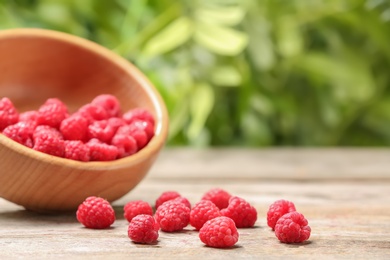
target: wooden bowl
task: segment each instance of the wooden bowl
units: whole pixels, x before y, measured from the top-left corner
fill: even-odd
[[[120,100],[123,111],[138,107],[147,108],[154,116],[156,121],[155,128],[155,135],[146,147],[132,156],[109,162],[82,162],[56,157],[32,150],[0,134],[0,197],[35,211],[44,212],[75,210],[86,197],[93,195],[103,197],[109,201],[113,201],[125,195],[141,181],[151,167],[166,140],[168,128],[168,117],[165,105],[160,95],[140,71],[127,61],[105,48],[87,40],[63,33],[39,29],[14,29],[0,31],[0,97],[9,97],[20,112],[36,109],[49,97],[59,97],[69,108],[71,113],[100,94],[113,94]]]

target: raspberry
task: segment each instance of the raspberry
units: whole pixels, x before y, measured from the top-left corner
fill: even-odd
[[[31,121],[38,122],[38,120],[40,116],[39,112],[34,110],[30,110],[32,111],[27,111],[19,114],[19,122],[27,122]]]
[[[90,160],[93,161],[108,161],[116,159],[118,155],[118,150],[115,146],[104,143],[97,139],[91,139],[85,144],[89,147],[90,151]]]
[[[294,203],[286,200],[278,200],[271,204],[267,213],[267,222],[268,226],[272,228],[274,230],[276,223],[280,217],[287,213],[291,212],[296,210]]]
[[[62,121],[59,128],[64,137],[64,139],[69,140],[76,140],[85,141],[87,140],[88,120],[79,114],[75,114],[67,118]]]
[[[109,118],[107,123],[112,127],[115,131],[116,132],[118,128],[126,124],[126,123],[122,118],[118,117],[112,117],[110,118]]]
[[[92,100],[91,104],[95,105],[100,106],[105,109],[109,117],[115,117],[119,116],[120,112],[120,103],[118,99],[114,96],[109,94],[102,94],[100,95],[99,95]]]
[[[83,141],[75,140],[67,140],[63,142],[65,147],[64,150],[64,157],[68,159],[76,160],[85,162],[90,160],[90,154],[89,156],[90,151],[89,147],[82,142]]]
[[[148,142],[154,135],[154,127],[150,121],[144,120],[134,120],[131,124],[131,126],[135,129],[141,130],[145,132],[147,136]]]
[[[155,203],[155,209],[159,209],[157,208],[165,202],[177,198],[182,196],[177,192],[175,191],[165,191],[158,197]]]
[[[108,201],[102,198],[94,196],[90,196],[83,203],[79,205],[77,212],[76,211],[77,220],[87,228],[96,229],[102,229],[110,227],[114,223],[115,219],[115,212],[114,210]]]
[[[133,154],[137,152],[138,149],[137,144],[135,140],[132,136],[128,135],[120,134],[115,134],[111,141],[111,144],[118,148],[118,158],[122,158]]]
[[[134,217],[129,224],[128,229],[128,235],[131,240],[136,243],[149,244],[151,244],[156,242],[159,236],[158,232],[159,228],[158,224],[152,216],[144,214],[142,214]]]
[[[87,119],[90,123],[97,120],[102,120],[110,118],[107,112],[103,107],[92,104],[87,104],[83,106],[75,113],[79,114]]]
[[[123,114],[122,118],[129,124],[136,120],[149,121],[152,125],[154,127],[155,122],[154,118],[151,113],[147,110],[143,108],[137,108],[130,110]]]
[[[59,128],[60,125],[63,120],[68,117],[68,110],[66,106],[63,102],[56,98],[50,98],[38,109],[39,115],[38,120],[37,120],[39,125],[47,125],[55,128]]]
[[[8,137],[15,141],[28,147],[31,148],[33,147],[33,134],[36,126],[36,122],[18,122],[18,123],[11,125],[7,126],[3,131],[3,134]]]
[[[144,130],[137,128],[133,125],[126,125],[119,127],[117,131],[117,134],[131,135],[136,141],[138,149],[139,150],[146,146],[146,145],[148,142],[148,138],[146,133]]]
[[[190,213],[190,224],[197,230],[198,230],[203,226],[205,222],[214,218],[221,216],[220,210],[219,209],[215,204],[208,200],[201,200],[201,201],[195,204]]]
[[[224,216],[231,218],[235,223],[237,228],[244,228],[253,227],[257,219],[257,213],[256,209],[243,199],[236,196],[234,196],[229,200],[229,204],[227,208],[221,210],[221,214]]]
[[[202,200],[209,200],[213,202],[219,209],[223,209],[229,206],[229,199],[233,196],[226,191],[222,189],[218,188],[215,188],[210,190],[203,195]]]
[[[146,202],[141,200],[136,200],[138,201],[131,201],[127,203],[124,207],[124,216],[129,222],[136,216],[141,214],[152,215],[153,215],[153,210],[150,204]]]
[[[281,242],[286,243],[300,243],[305,241],[309,239],[311,231],[310,225],[308,227],[308,222],[302,214],[298,212],[294,211],[286,214],[280,217],[275,226],[275,235]]]
[[[182,203],[178,201],[170,200],[172,201],[167,201],[158,207],[155,214],[155,218],[158,223],[163,231],[169,232],[180,231],[189,224],[190,214],[190,210],[187,206]]]
[[[228,217],[220,216],[207,221],[199,231],[199,236],[200,240],[208,246],[218,248],[225,248],[234,246],[238,242],[239,234],[235,225],[234,221]]]
[[[183,197],[179,196],[181,197],[178,197],[174,199],[173,200],[173,201],[177,201],[184,204],[186,206],[191,209],[191,204],[187,198]]]
[[[6,97],[4,97],[0,99],[0,131],[1,131],[8,126],[17,123],[19,118],[19,114],[10,99]]]
[[[63,138],[61,133],[54,128],[50,127],[46,125],[40,125],[42,126],[37,126],[33,134],[33,142],[34,144],[32,148],[35,150],[51,155],[62,157],[64,156],[65,146]]]
[[[116,129],[115,128],[108,124],[108,120],[102,120],[98,121],[95,121],[91,123],[88,127],[88,138],[90,139],[95,138],[105,143],[110,143],[115,133]]]

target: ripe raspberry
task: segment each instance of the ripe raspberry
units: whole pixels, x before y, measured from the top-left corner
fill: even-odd
[[[234,246],[238,242],[239,234],[235,225],[234,221],[228,217],[220,216],[207,221],[199,231],[199,236],[200,240],[208,246],[218,248],[225,248]]]
[[[19,114],[18,112],[9,98],[5,97],[4,97],[0,99],[0,131],[1,131],[8,126],[17,123],[19,118]]]
[[[286,243],[300,243],[305,241],[309,239],[311,231],[310,225],[308,227],[308,222],[302,214],[298,212],[294,211],[286,214],[280,217],[275,226],[275,235],[281,242]]]
[[[172,201],[167,201],[158,207],[155,214],[155,218],[158,223],[163,231],[169,232],[180,231],[189,224],[190,214],[190,210],[187,206],[182,203],[178,201],[170,200]]]
[[[126,123],[122,118],[118,117],[110,117],[112,118],[108,118],[108,122],[107,122],[114,130],[116,132],[118,128],[124,125],[126,125]]]
[[[116,159],[118,155],[118,150],[115,146],[104,143],[97,139],[91,139],[85,144],[89,147],[90,151],[90,160],[93,161],[108,161]]]
[[[215,188],[208,191],[203,195],[202,200],[209,200],[213,202],[219,209],[223,209],[229,206],[229,199],[232,197],[231,194],[224,190],[219,188]]]
[[[144,201],[140,200],[136,200],[138,201],[131,201],[127,203],[124,207],[124,216],[129,222],[136,216],[141,214],[152,215],[153,215],[153,211],[152,206],[148,203]]]
[[[154,127],[155,122],[154,118],[151,113],[147,110],[143,108],[135,108],[133,109],[128,111],[124,114],[123,114],[122,118],[129,124],[136,120],[149,121],[152,125]]]
[[[120,112],[120,103],[118,99],[114,96],[110,94],[102,94],[97,96],[92,100],[91,104],[95,105],[100,106],[105,109],[109,117],[115,117],[119,116]]]
[[[144,131],[146,133],[148,141],[154,136],[154,126],[150,121],[144,120],[134,120],[130,125],[135,129]]]
[[[121,134],[117,134],[112,138],[111,143],[113,146],[117,147],[118,151],[118,158],[121,158],[126,157],[133,154],[137,152],[138,149],[137,144],[134,138],[130,135]]]
[[[144,214],[142,214],[134,217],[129,224],[128,229],[128,235],[131,240],[136,243],[149,244],[155,243],[157,240],[159,236],[158,229],[159,231],[159,226],[158,224],[152,216]]]
[[[38,109],[39,115],[38,120],[37,120],[39,125],[47,125],[55,128],[59,128],[60,125],[63,120],[68,117],[68,110],[66,105],[60,100],[56,98],[50,98],[46,100],[46,102]]]
[[[7,126],[3,131],[3,134],[8,137],[19,143],[31,148],[33,147],[33,135],[36,125],[36,123],[32,121],[33,122],[19,122],[15,124]]]
[[[234,196],[229,200],[229,204],[227,208],[221,210],[221,214],[224,216],[231,218],[235,223],[237,228],[244,228],[253,227],[257,219],[257,213],[256,209],[243,199],[236,196]]]
[[[136,141],[138,149],[139,150],[146,146],[146,145],[148,142],[148,138],[146,133],[144,130],[140,129],[137,128],[132,125],[125,125],[120,127],[119,127],[117,131],[117,134],[131,135]]]
[[[65,146],[64,141],[60,132],[54,128],[46,125],[36,126],[33,136],[33,149],[47,154],[62,157],[64,156]]]
[[[187,198],[183,197],[179,196],[181,197],[178,197],[172,200],[175,201],[182,203],[186,206],[191,209],[191,204]]]
[[[102,198],[94,196],[90,196],[83,203],[79,205],[77,212],[76,211],[77,220],[87,228],[98,229],[102,229],[110,227],[114,223],[115,219],[115,212],[114,210],[108,201]]]
[[[177,198],[182,196],[177,192],[175,191],[165,191],[158,197],[155,203],[155,209],[159,209],[157,208],[165,202]]]
[[[90,160],[90,148],[81,141],[77,140],[65,140],[64,143],[65,146],[64,151],[64,157],[68,159],[76,160],[85,162]]]
[[[108,124],[108,120],[102,120],[98,121],[95,121],[91,123],[88,127],[88,138],[90,139],[95,138],[105,143],[110,143],[115,133],[116,129],[115,128]]]
[[[103,107],[92,104],[87,104],[83,106],[75,113],[79,114],[87,119],[89,123],[90,123],[97,120],[102,120],[110,118],[107,112]]]
[[[61,123],[59,128],[64,137],[64,139],[69,140],[78,140],[83,141],[83,142],[87,140],[88,120],[79,114],[74,114],[69,117],[63,120]]]
[[[276,223],[280,217],[287,213],[291,212],[296,210],[294,203],[286,200],[278,200],[271,204],[267,213],[267,222],[268,226],[272,228],[274,230]]]
[[[38,122],[38,120],[40,116],[39,112],[35,110],[31,110],[19,114],[19,122],[27,122],[31,121]]]
[[[195,204],[190,213],[190,224],[197,230],[199,230],[203,226],[205,222],[211,219],[221,216],[220,210],[219,209],[215,204],[208,200],[202,200]]]

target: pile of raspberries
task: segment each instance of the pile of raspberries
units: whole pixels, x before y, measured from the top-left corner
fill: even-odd
[[[206,192],[198,203],[192,206],[188,199],[182,196],[177,191],[165,191],[157,199],[153,208],[150,204],[142,200],[130,201],[124,207],[124,216],[129,223],[127,232],[131,242],[143,244],[153,244],[158,243],[159,231],[168,232],[180,231],[189,225],[199,232],[199,238],[206,246],[217,248],[227,248],[232,247],[238,242],[239,236],[238,228],[253,228],[257,220],[257,211],[251,204],[244,199],[233,195],[220,188],[215,188]],[[311,230],[305,217],[296,211],[293,203],[285,200],[278,200],[270,206],[267,215],[267,223],[275,232],[276,237],[283,243],[302,243],[309,238]],[[114,210],[108,201],[100,197],[90,196],[80,205],[76,213],[77,220],[87,228],[98,229],[104,229],[110,227],[116,219]]]
[[[84,162],[91,161],[109,161],[129,156],[144,148],[154,135],[154,119],[150,112],[142,108],[134,108],[122,114],[120,102],[113,94],[102,94],[95,97],[91,102],[84,105],[75,112],[70,114],[66,105],[59,98],[48,98],[38,109],[19,113],[9,98],[5,97],[0,99],[0,133],[25,146],[50,155]]]

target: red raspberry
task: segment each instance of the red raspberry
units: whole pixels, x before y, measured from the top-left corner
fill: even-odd
[[[149,141],[154,135],[154,126],[150,121],[144,120],[134,120],[130,125],[136,129],[144,131],[146,133],[148,140]]]
[[[128,111],[124,114],[123,114],[122,118],[129,124],[136,120],[149,121],[152,125],[154,127],[155,122],[154,118],[151,113],[147,110],[143,108],[135,108],[133,109]]]
[[[20,112],[19,118],[19,122],[27,122],[31,121],[38,122],[40,116],[39,112],[35,110],[30,110],[32,111],[28,111],[21,113]]]
[[[7,126],[3,131],[3,134],[8,137],[19,143],[31,148],[33,147],[33,134],[36,126],[36,122],[18,122],[18,123],[11,125]]]
[[[165,191],[158,197],[155,203],[155,209],[159,209],[157,208],[165,202],[177,198],[182,196],[177,192],[175,191]]]
[[[143,148],[148,142],[148,138],[146,133],[144,130],[136,128],[134,125],[125,125],[120,127],[119,127],[117,131],[117,134],[131,135],[136,141],[138,149],[139,150]]]
[[[308,227],[308,222],[302,214],[298,212],[294,211],[286,214],[280,217],[275,226],[275,235],[281,242],[286,243],[300,243],[305,241],[309,239],[311,231],[310,225]]]
[[[291,212],[296,211],[296,209],[294,203],[286,200],[278,200],[271,204],[267,213],[267,222],[268,226],[272,228],[274,230],[276,223],[280,217],[287,213]]]
[[[0,131],[1,131],[8,126],[17,123],[19,118],[19,114],[10,99],[6,97],[4,97],[0,99]]]
[[[68,159],[76,160],[85,162],[90,160],[90,148],[81,141],[77,140],[67,140],[65,141],[64,142],[65,146],[64,157]]]
[[[108,124],[108,120],[102,120],[98,121],[95,121],[91,123],[88,127],[88,138],[90,139],[95,138],[105,143],[110,143],[115,133],[116,129],[115,128]]]
[[[172,200],[175,201],[182,203],[186,206],[191,209],[191,204],[187,198],[183,197],[179,196],[181,197],[178,197]]]
[[[92,104],[87,104],[83,106],[75,113],[79,114],[87,119],[89,123],[90,123],[97,120],[102,120],[110,118],[107,112],[103,107]]]
[[[158,207],[155,214],[155,218],[158,223],[163,231],[169,232],[180,231],[189,224],[190,214],[190,210],[187,206],[182,203],[178,201],[171,200],[164,203]]]
[[[213,202],[219,209],[223,209],[227,207],[228,207],[230,198],[233,197],[228,192],[222,189],[218,188],[215,188],[210,190],[203,195],[202,200],[209,200]]]
[[[158,224],[152,216],[144,214],[142,214],[134,217],[129,224],[128,229],[128,235],[131,240],[136,243],[149,244],[155,243],[157,240],[159,236],[158,229],[159,231],[159,226]]]
[[[221,214],[224,216],[231,218],[235,223],[237,228],[244,228],[253,227],[257,219],[257,213],[256,209],[243,199],[236,196],[234,196],[229,200],[229,204],[227,208],[221,210]]]
[[[238,242],[239,234],[235,225],[234,221],[228,217],[220,216],[207,221],[199,231],[199,236],[200,240],[208,246],[218,248],[225,248],[234,246]]]
[[[38,124],[41,125],[47,125],[55,128],[59,128],[60,125],[63,120],[68,117],[68,111],[67,107],[63,102],[56,98],[50,98],[39,108],[38,113],[39,111]]]
[[[105,109],[109,117],[115,117],[119,116],[121,108],[120,107],[120,103],[118,99],[114,96],[110,94],[103,94],[99,95],[92,100],[91,104],[95,105],[100,106]]]
[[[90,160],[93,161],[110,161],[116,159],[118,155],[118,150],[115,146],[104,143],[97,139],[91,139],[85,144],[89,147],[90,151]]]
[[[96,229],[102,229],[110,227],[114,223],[115,219],[115,212],[114,210],[108,201],[102,198],[94,196],[90,196],[83,203],[79,205],[77,212],[76,211],[77,220],[87,228]]]
[[[75,114],[63,120],[60,125],[60,131],[63,135],[66,140],[76,140],[85,141],[87,140],[88,120],[79,114]]]
[[[152,215],[153,215],[153,211],[152,206],[148,203],[144,201],[140,200],[135,200],[137,201],[131,201],[127,203],[124,207],[124,216],[129,222],[136,216],[141,214]]]
[[[118,117],[112,117],[108,119],[108,125],[110,125],[115,131],[116,132],[118,128],[124,125],[126,125],[126,123],[122,118]]]
[[[35,150],[48,154],[60,157],[64,157],[65,146],[64,141],[60,132],[54,128],[46,125],[40,125],[42,126],[37,126],[33,134],[33,142],[34,144],[32,148]]]
[[[119,134],[117,134],[112,138],[111,143],[113,146],[117,147],[118,151],[118,158],[121,158],[126,157],[133,154],[137,152],[138,149],[136,141],[131,135]]]
[[[219,209],[215,204],[208,200],[201,200],[201,201],[195,204],[190,213],[190,224],[197,230],[199,230],[203,226],[205,222],[211,219],[221,216],[220,210]]]

